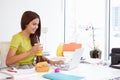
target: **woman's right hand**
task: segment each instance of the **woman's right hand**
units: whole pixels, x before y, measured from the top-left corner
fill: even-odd
[[[31,53],[36,53],[40,50],[43,50],[43,48],[41,44],[35,44],[30,50]]]

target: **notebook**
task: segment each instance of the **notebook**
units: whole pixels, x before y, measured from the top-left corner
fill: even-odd
[[[85,78],[80,76],[71,75],[62,73],[47,73],[43,75],[43,77],[51,80],[85,80]]]
[[[63,64],[59,64],[55,65],[57,67],[61,69],[59,70],[70,70],[75,68],[80,64],[80,60],[82,56],[82,54],[84,50],[84,48],[78,48],[80,49],[76,49],[74,53],[72,54],[74,54],[71,59]]]

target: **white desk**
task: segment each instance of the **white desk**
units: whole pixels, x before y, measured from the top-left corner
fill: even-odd
[[[61,71],[62,73],[75,75],[80,76],[82,76],[86,78],[85,80],[108,80],[112,78],[119,77],[120,77],[120,71],[119,69],[115,69],[107,66],[92,64],[80,63],[80,65],[76,68],[72,70],[68,71]],[[49,80],[44,78],[43,79],[42,75],[47,73],[45,72],[41,73],[33,71],[35,70],[33,69],[30,69],[26,70],[19,70],[18,73],[11,73],[14,75],[15,79],[16,80]],[[51,68],[49,72],[54,72],[53,68],[52,70]]]
[[[87,80],[108,80],[112,78],[119,77],[120,77],[120,70],[111,68],[107,66],[98,65],[92,64],[80,64],[79,67],[73,70],[67,72],[63,72],[66,73],[76,75],[85,77],[86,79]]]

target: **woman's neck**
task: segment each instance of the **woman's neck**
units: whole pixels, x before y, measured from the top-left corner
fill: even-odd
[[[22,33],[26,38],[29,38],[30,34],[27,32],[23,30]]]

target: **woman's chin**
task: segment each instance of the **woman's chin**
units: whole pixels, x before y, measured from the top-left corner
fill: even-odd
[[[36,32],[31,32],[31,34],[34,34]]]

